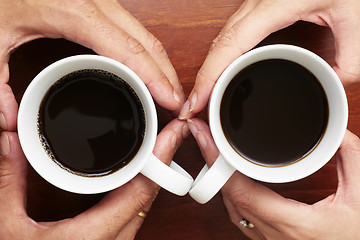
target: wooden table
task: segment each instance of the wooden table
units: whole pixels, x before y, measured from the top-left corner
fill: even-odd
[[[240,6],[242,0],[185,0],[181,1],[165,0],[150,1],[142,0],[120,0],[121,4],[127,9],[151,32],[162,42],[177,72],[186,94],[190,93],[194,83],[196,75],[206,56],[212,42],[226,21]],[[136,238],[140,240],[179,239],[195,240],[227,239],[248,239],[230,221],[219,193],[207,204],[201,205],[192,200],[189,196],[179,197],[161,190]],[[33,77],[42,69],[51,63],[66,56],[91,52],[90,50],[64,40],[41,39],[31,42],[21,47],[12,54],[10,61],[11,78],[10,83],[19,102],[26,87]],[[36,220],[41,221],[57,220],[68,217],[72,217],[93,205],[102,198],[104,194],[94,195],[79,195],[66,192],[53,187],[40,177],[30,167],[28,179],[28,211],[30,216]],[[299,22],[292,26],[273,34],[264,40],[260,45],[272,43],[285,43],[297,45],[309,49],[324,58],[329,64],[334,65],[334,39],[329,29],[304,22]],[[335,192],[337,186],[336,163],[332,159],[326,166],[311,176],[296,182],[285,184],[265,184],[284,196],[308,203],[313,203]],[[194,178],[204,164],[203,159],[193,137],[189,136],[186,140],[173,159],[180,163]],[[360,136],[360,109],[358,104],[360,95],[360,85],[356,84],[346,89],[348,95],[350,115],[348,128],[356,134]],[[160,126],[164,125],[170,119],[160,110]],[[199,117],[206,119],[206,112],[202,112]]]

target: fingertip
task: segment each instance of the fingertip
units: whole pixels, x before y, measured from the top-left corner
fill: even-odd
[[[160,132],[157,138],[155,146],[153,152],[156,157],[165,163],[168,164],[170,163],[173,156],[176,150],[176,147],[178,143],[177,135],[175,131],[171,129],[167,129]]]
[[[16,130],[16,123],[17,119],[18,105],[12,90],[9,85],[0,83],[0,129],[8,131],[12,131]]]
[[[5,131],[1,133],[0,138],[0,156],[2,157],[7,156],[10,152],[10,143],[8,135]]]
[[[179,95],[177,93],[175,89],[173,91],[173,96],[175,101],[179,104],[181,104],[181,100]]]
[[[198,144],[203,156],[205,159],[207,163],[211,165],[215,160],[218,157],[219,153],[218,149],[213,139],[211,134],[210,129],[206,123],[202,120],[197,118],[193,118],[187,120],[188,125],[191,132],[195,139]]]
[[[189,128],[191,132],[199,146],[201,151],[204,152],[205,152],[208,144],[207,145],[207,140],[205,135],[201,132],[195,123],[192,119],[188,119],[187,122],[189,126]]]
[[[153,152],[155,156],[164,161],[170,162],[172,158],[176,151],[182,143],[183,139],[189,135],[189,129],[185,121],[181,121],[177,119],[174,119],[164,127],[159,134],[157,138],[155,146]]]
[[[7,122],[5,116],[1,111],[0,114],[0,129],[5,130],[7,130]]]
[[[187,138],[190,133],[190,130],[188,125],[187,122],[183,125],[182,131],[182,135],[183,139]]]
[[[161,84],[159,81],[159,85],[155,86],[148,90],[154,95],[155,99],[160,105],[168,110],[173,111],[179,111],[182,106],[182,101],[180,96],[176,90],[176,89],[171,86],[170,83]]]
[[[223,69],[219,70],[221,72],[216,72],[215,67],[210,67],[213,69],[210,71],[208,71],[209,65],[209,63],[206,59],[205,62],[201,69],[199,71],[197,75],[195,84],[192,91],[189,96],[190,105],[189,110],[193,115],[202,111],[208,105],[211,94],[216,83],[220,75],[223,71]]]
[[[188,99],[184,104],[181,110],[180,111],[178,118],[178,119],[183,120],[188,120],[190,116],[190,102]]]
[[[149,91],[156,102],[162,107],[168,110],[173,111],[179,111],[182,105],[180,96],[179,95],[176,91],[170,84],[155,80],[156,81],[151,84],[146,84]]]
[[[196,126],[193,120],[191,119],[187,119],[187,123],[189,127],[189,129],[193,136],[195,137],[197,132],[198,131]]]
[[[176,118],[174,119],[165,126],[161,131],[162,132],[168,130],[172,130],[176,132],[181,132],[184,126],[185,124],[186,126],[186,121],[180,120]]]
[[[177,140],[177,136],[176,132],[174,132],[172,137],[171,140],[171,146],[174,150],[176,148]]]
[[[17,162],[22,165],[27,165],[22,162],[26,162],[26,158],[22,150],[18,136],[16,132],[3,131],[0,136],[0,146],[1,150],[0,151],[0,156],[10,158],[16,159],[16,163]]]
[[[207,141],[205,136],[201,131],[197,131],[196,136],[197,142],[198,142],[200,147],[205,151],[207,147]]]
[[[200,112],[203,108],[203,105],[199,106],[198,101],[198,94],[195,90],[196,85],[190,94],[187,100],[184,104],[182,108],[178,117],[181,120],[186,120],[195,116],[196,113]],[[204,100],[207,101],[207,100],[208,99]]]
[[[183,141],[190,133],[189,127],[186,121],[183,121],[178,119],[174,119],[163,129],[166,130],[170,130],[174,132],[174,134],[173,138],[174,138],[172,146],[175,152],[178,149]],[[176,144],[173,143],[177,142],[176,143]]]
[[[189,112],[193,112],[197,104],[197,93],[194,91],[191,96],[190,101]]]
[[[4,157],[11,160],[16,166],[17,171],[20,172],[27,169],[27,161],[26,157],[23,152],[18,135],[16,132],[3,131],[0,137],[1,137],[5,138],[0,140],[0,143],[2,146],[3,140],[5,144],[9,144],[6,147],[8,152],[4,152],[7,153]]]
[[[197,118],[191,118],[187,120],[187,121],[189,125],[192,124],[197,127],[196,128],[197,130],[202,131],[208,135],[211,135],[210,129],[206,122],[201,119]]]

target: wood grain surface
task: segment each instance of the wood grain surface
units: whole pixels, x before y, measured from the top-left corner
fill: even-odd
[[[242,2],[238,0],[184,0],[180,1],[166,0],[149,1],[145,0],[121,0],[120,3],[130,12],[151,32],[162,42],[177,72],[187,96],[193,87],[196,75],[206,56],[212,41],[217,35],[228,18],[238,9]],[[185,239],[189,240],[236,239],[248,239],[231,222],[222,201],[221,195],[217,194],[211,201],[204,205],[198,204],[188,196],[180,197],[171,194],[164,190],[161,190],[136,238],[138,240]],[[48,65],[61,58],[82,53],[92,53],[92,51],[76,44],[63,40],[42,39],[33,41],[22,46],[11,55],[10,62],[10,84],[18,101],[20,101],[24,90],[35,75]],[[45,181],[30,168],[28,176],[28,214],[37,221],[52,221],[74,216],[90,207],[100,200],[105,195],[79,195],[66,192],[56,188]],[[334,65],[334,41],[331,31],[327,28],[304,22],[299,22],[268,37],[258,45],[277,43],[287,43],[303,47],[316,53],[325,59],[330,65]],[[326,166],[311,176],[296,182],[284,184],[265,184],[270,188],[284,196],[310,204],[320,200],[335,192],[337,185],[336,162],[332,159]],[[203,166],[204,161],[193,137],[189,135],[173,159],[184,167],[194,178]],[[350,114],[348,128],[356,134],[360,136],[360,85],[356,84],[346,88],[348,97]],[[159,124],[160,128],[172,119],[167,112],[159,108]],[[206,121],[206,111],[198,115]]]

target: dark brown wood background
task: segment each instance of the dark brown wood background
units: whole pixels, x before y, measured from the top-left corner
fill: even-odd
[[[180,1],[166,0],[149,1],[145,0],[120,0],[121,4],[127,9],[151,32],[162,42],[177,72],[186,94],[190,93],[194,83],[196,75],[206,56],[212,41],[217,35],[226,21],[238,8],[242,2],[241,0],[184,0]],[[219,193],[207,204],[201,205],[192,200],[189,196],[179,197],[161,190],[136,238],[137,240],[182,239],[195,240],[228,239],[248,239],[230,221]],[[67,56],[83,53],[91,53],[91,51],[76,44],[63,40],[40,39],[29,43],[22,46],[13,53],[10,60],[10,83],[19,102],[25,89],[35,75],[48,65],[57,60]],[[47,183],[30,168],[28,179],[28,214],[37,221],[52,221],[74,216],[92,206],[102,198],[104,194],[94,195],[77,195],[60,190]],[[334,65],[334,39],[329,29],[304,22],[299,22],[266,38],[260,45],[275,43],[285,43],[297,45],[313,51],[325,59],[330,65]],[[308,203],[314,203],[335,192],[337,186],[336,163],[332,159],[326,166],[311,176],[296,182],[285,184],[265,184],[270,188],[287,197]],[[173,159],[188,170],[194,178],[204,164],[203,159],[194,139],[190,136],[185,141]],[[346,89],[348,96],[350,114],[348,128],[356,134],[360,135],[360,106],[359,102],[360,84],[356,84]],[[159,108],[160,127],[170,120],[168,114]],[[202,112],[199,117],[206,119],[206,112]]]

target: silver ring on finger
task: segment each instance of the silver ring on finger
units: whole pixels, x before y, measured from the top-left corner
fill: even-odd
[[[247,228],[251,229],[255,227],[253,223],[252,223],[248,220],[244,218],[243,219],[239,221],[240,226],[243,228]]]

